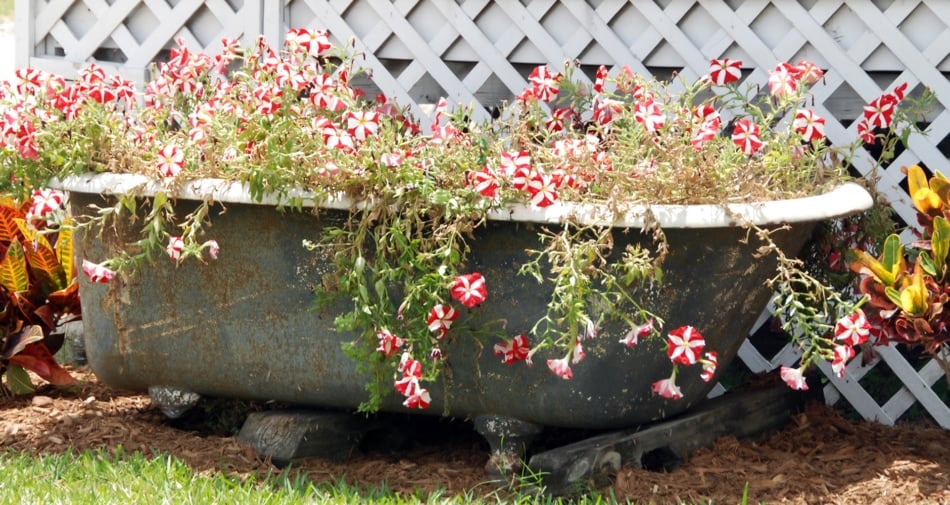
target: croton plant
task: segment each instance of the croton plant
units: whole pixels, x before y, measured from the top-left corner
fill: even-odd
[[[80,306],[73,257],[72,230],[64,220],[63,195],[51,190],[37,190],[30,201],[24,204],[8,198],[0,202],[0,305],[0,374],[5,374],[7,388],[14,393],[32,391],[33,385],[27,370],[55,385],[66,385],[74,382],[74,378],[56,362],[53,355],[63,343],[62,324],[80,318]],[[48,223],[54,221],[66,226],[50,229]]]
[[[637,75],[624,66],[597,69],[586,77],[574,62],[556,70],[543,65],[530,72],[527,88],[496,114],[463,107],[452,110],[440,99],[430,124],[421,124],[388,96],[368,97],[353,84],[360,71],[352,47],[331,45],[328,32],[293,28],[277,50],[262,40],[247,49],[228,39],[217,56],[193,52],[181,44],[156,69],[143,91],[92,64],[73,83],[39,70],[23,69],[0,94],[1,182],[10,190],[44,186],[51,177],[106,171],[142,174],[159,181],[164,189],[146,203],[129,194],[77,226],[105,226],[138,216],[143,238],[102,262],[84,261],[82,269],[94,282],[106,282],[159,254],[176,263],[190,258],[208,262],[224,253],[210,234],[211,201],[186,216],[175,213],[174,196],[182,180],[207,177],[242,181],[255,198],[275,194],[284,206],[297,207],[301,189],[325,200],[343,194],[366,207],[306,246],[332,260],[334,270],[317,294],[318,301],[341,296],[352,307],[337,316],[337,327],[357,335],[346,350],[371,377],[369,409],[392,389],[404,396],[406,407],[426,408],[430,398],[425,384],[435,378],[446,360],[441,345],[462,313],[491,301],[493,280],[465,267],[470,241],[491,210],[515,201],[542,209],[559,201],[592,202],[617,212],[632,204],[733,203],[810,195],[848,179],[847,163],[865,142],[890,142],[913,125],[902,85],[870,103],[852,144],[831,146],[809,90],[823,80],[823,71],[810,62],[780,63],[770,71],[767,89],[744,83],[740,60],[713,59],[708,73],[692,83],[679,79],[660,81]],[[678,366],[702,366],[705,379],[714,377],[716,352],[706,349],[701,327],[663,328],[664,320],[630,296],[630,285],[661,281],[665,246],[662,230],[654,229],[655,248],[628,248],[617,262],[606,262],[614,244],[602,228],[566,223],[563,229],[542,234],[538,249],[529,253],[521,273],[554,284],[548,310],[532,329],[491,336],[490,348],[504,363],[529,365],[539,349],[561,350],[542,365],[568,381],[585,358],[584,346],[610,320],[627,326],[629,332],[616,344],[618,353],[646,338],[664,338],[674,374],[653,384],[655,393],[672,399],[682,396],[675,382]],[[839,359],[835,347],[863,339],[868,323],[853,301],[841,297],[803,270],[795,258],[781,255],[775,280],[777,309],[804,350],[803,367],[818,359]],[[803,387],[798,369],[782,371],[791,385]],[[752,229],[764,242],[769,243],[768,230]]]
[[[950,180],[938,172],[928,179],[923,167],[915,165],[906,169],[909,191],[916,209],[920,230],[913,241],[905,243],[898,234],[891,234],[885,239],[880,256],[876,257],[865,250],[856,249],[852,269],[862,275],[859,292],[867,298],[868,327],[875,343],[883,345],[894,342],[920,347],[935,358],[950,378],[950,364],[942,351],[944,346],[950,342],[950,311],[945,311],[945,305],[950,303],[950,268],[947,261],[950,254]]]

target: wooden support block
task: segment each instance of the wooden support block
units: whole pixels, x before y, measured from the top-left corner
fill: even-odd
[[[262,459],[269,458],[275,465],[283,466],[296,459],[315,457],[337,460],[344,460],[358,450],[359,444],[366,432],[374,428],[374,423],[360,417],[340,412],[325,412],[301,410],[276,410],[249,414],[237,437],[239,442],[252,447]]]
[[[760,437],[783,427],[795,413],[800,412],[804,404],[811,396],[781,385],[765,389],[729,393],[711,400],[673,419],[633,429],[607,433],[534,455],[529,459],[529,468],[542,474],[546,492],[555,495],[570,495],[589,484],[599,487],[608,484],[623,465],[669,470],[679,465],[680,458],[700,447],[710,446],[718,437],[732,435],[738,438]]]

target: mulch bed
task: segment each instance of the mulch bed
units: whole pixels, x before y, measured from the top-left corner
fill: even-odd
[[[663,503],[694,502],[737,503],[748,484],[748,503],[833,504],[950,504],[950,432],[921,421],[891,427],[848,420],[829,407],[815,403],[793,418],[786,428],[758,442],[721,437],[712,447],[701,449],[688,456],[682,466],[668,473],[629,468],[621,469],[612,488],[615,496],[641,503]],[[276,471],[274,466],[257,458],[253,451],[237,443],[233,437],[187,431],[165,419],[145,395],[116,391],[99,384],[92,374],[79,370],[80,384],[67,390],[42,387],[34,397],[0,397],[0,447],[35,454],[47,454],[92,449],[114,454],[120,445],[125,453],[139,451],[147,455],[172,454],[200,473],[221,472],[238,477]],[[344,461],[308,460],[295,464],[296,471],[304,472],[315,481],[339,481],[375,487],[385,484],[394,491],[407,493],[445,488],[450,494],[470,491],[477,496],[492,493],[499,485],[488,481],[483,468],[488,459],[487,445],[463,424],[419,418],[428,436],[413,436],[397,444],[377,443]]]

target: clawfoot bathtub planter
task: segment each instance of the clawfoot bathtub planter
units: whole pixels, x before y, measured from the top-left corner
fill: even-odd
[[[213,199],[227,208],[220,216],[213,210],[211,232],[220,245],[220,257],[210,266],[191,261],[178,265],[164,258],[104,285],[80,279],[86,349],[91,368],[107,386],[143,392],[156,387],[208,396],[288,402],[302,406],[353,410],[365,397],[363,378],[340,349],[352,336],[335,331],[333,306],[314,311],[314,294],[329,266],[301,243],[317,238],[323,225],[345,218],[349,202],[338,202],[315,213],[276,210],[271,199],[255,203],[239,184],[215,180],[185,181],[178,193],[178,210],[187,212],[183,199]],[[505,205],[492,213],[492,223],[471,242],[470,268],[483,274],[491,287],[487,301],[476,309],[468,326],[456,325],[444,347],[448,369],[431,388],[432,405],[423,413],[481,420],[482,432],[491,439],[491,426],[520,426],[529,435],[542,426],[606,429],[629,427],[681,413],[704,398],[716,381],[703,382],[699,367],[684,368],[676,379],[684,398],[675,402],[653,394],[650,383],[670,375],[671,364],[658,338],[629,349],[619,342],[627,328],[602,328],[598,337],[586,343],[587,361],[575,368],[573,380],[563,380],[547,370],[544,352],[534,357],[535,366],[503,364],[492,352],[494,342],[475,336],[480,328],[502,324],[509,335],[526,332],[544,312],[551,288],[516,274],[527,258],[524,249],[537,247],[536,230],[572,219],[584,221],[603,219],[595,206],[558,204],[544,209]],[[826,194],[803,199],[744,205],[650,206],[667,237],[670,250],[664,266],[664,282],[637,295],[645,306],[666,319],[665,330],[691,324],[704,334],[707,348],[717,351],[721,369],[731,361],[772,293],[763,282],[774,273],[774,260],[753,258],[757,244],[742,243],[748,231],[734,222],[740,217],[762,225],[789,224],[789,229],[774,233],[775,241],[789,254],[801,249],[816,222],[869,208],[872,198],[857,185],[847,183]],[[138,186],[146,199],[159,184],[138,176],[101,174],[72,177],[59,183],[69,194],[72,214],[80,215],[114,195]],[[130,230],[110,228],[94,234],[89,230],[77,239],[76,260],[100,261],[137,238]],[[632,208],[626,215],[606,223],[615,227],[616,251],[629,241],[650,242],[640,232],[645,208]],[[385,411],[407,411],[396,394],[380,406]],[[505,451],[496,439],[495,450]]]

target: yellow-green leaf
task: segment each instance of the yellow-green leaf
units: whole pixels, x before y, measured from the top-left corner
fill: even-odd
[[[9,292],[26,291],[29,287],[29,280],[24,251],[22,246],[19,241],[14,241],[10,245],[4,258],[0,263],[0,282]]]
[[[57,258],[63,270],[66,282],[71,281],[76,274],[74,266],[74,238],[71,218],[66,218],[63,222],[57,236],[56,249]]]
[[[931,238],[931,245],[937,276],[942,279],[946,270],[946,261],[950,247],[950,225],[945,218],[941,216],[937,216],[934,220],[933,225],[933,232]]]

